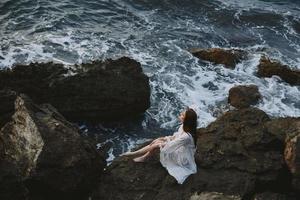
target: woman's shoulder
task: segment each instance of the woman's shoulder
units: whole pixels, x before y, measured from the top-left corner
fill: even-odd
[[[179,127],[177,132],[180,133],[182,134],[180,135],[192,135],[188,132],[184,131],[183,126],[183,124],[181,124],[180,127]]]
[[[180,124],[179,128],[178,129],[179,131],[183,131],[183,124]]]
[[[183,129],[183,124],[181,124],[178,130],[179,132],[189,134],[191,133],[187,132]]]

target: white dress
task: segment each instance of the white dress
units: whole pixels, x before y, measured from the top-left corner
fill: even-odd
[[[182,184],[188,176],[197,172],[197,168],[194,156],[196,149],[192,135],[190,133],[184,132],[182,124],[177,131],[173,134],[174,138],[171,140],[167,137],[165,144],[160,147],[160,161],[163,166],[167,169],[168,173],[176,179],[179,184]]]

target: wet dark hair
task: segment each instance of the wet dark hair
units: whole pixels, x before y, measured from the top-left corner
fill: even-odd
[[[187,108],[185,112],[185,117],[183,123],[183,130],[191,134],[194,140],[195,145],[196,145],[197,137],[196,138],[197,124],[197,116],[196,112],[192,109],[191,108]]]

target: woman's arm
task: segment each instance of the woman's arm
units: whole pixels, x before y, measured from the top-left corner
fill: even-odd
[[[167,143],[166,144],[166,148],[163,149],[166,150],[170,152],[175,150],[179,147],[186,144],[188,142],[189,138],[189,136],[187,135],[182,135],[182,136],[174,138],[174,139]]]
[[[168,136],[160,137],[154,140],[160,140],[167,141],[175,139],[175,137],[173,134],[172,136]]]
[[[170,136],[160,137],[158,138],[153,140],[151,143],[152,144],[158,141],[169,141],[167,142],[174,140],[175,139],[175,135]]]

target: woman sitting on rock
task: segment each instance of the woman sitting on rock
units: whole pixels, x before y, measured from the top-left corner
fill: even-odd
[[[161,137],[154,140],[148,145],[136,151],[132,152],[128,152],[123,154],[125,156],[139,156],[133,159],[136,162],[143,162],[152,155],[158,148],[160,151],[160,161],[163,166],[168,170],[169,174],[173,176],[181,185],[188,176],[197,172],[197,167],[195,161],[194,156],[196,149],[195,145],[196,141],[197,115],[195,111],[190,108],[188,108],[180,114],[179,119],[182,123],[177,132],[176,132],[171,136]]]

